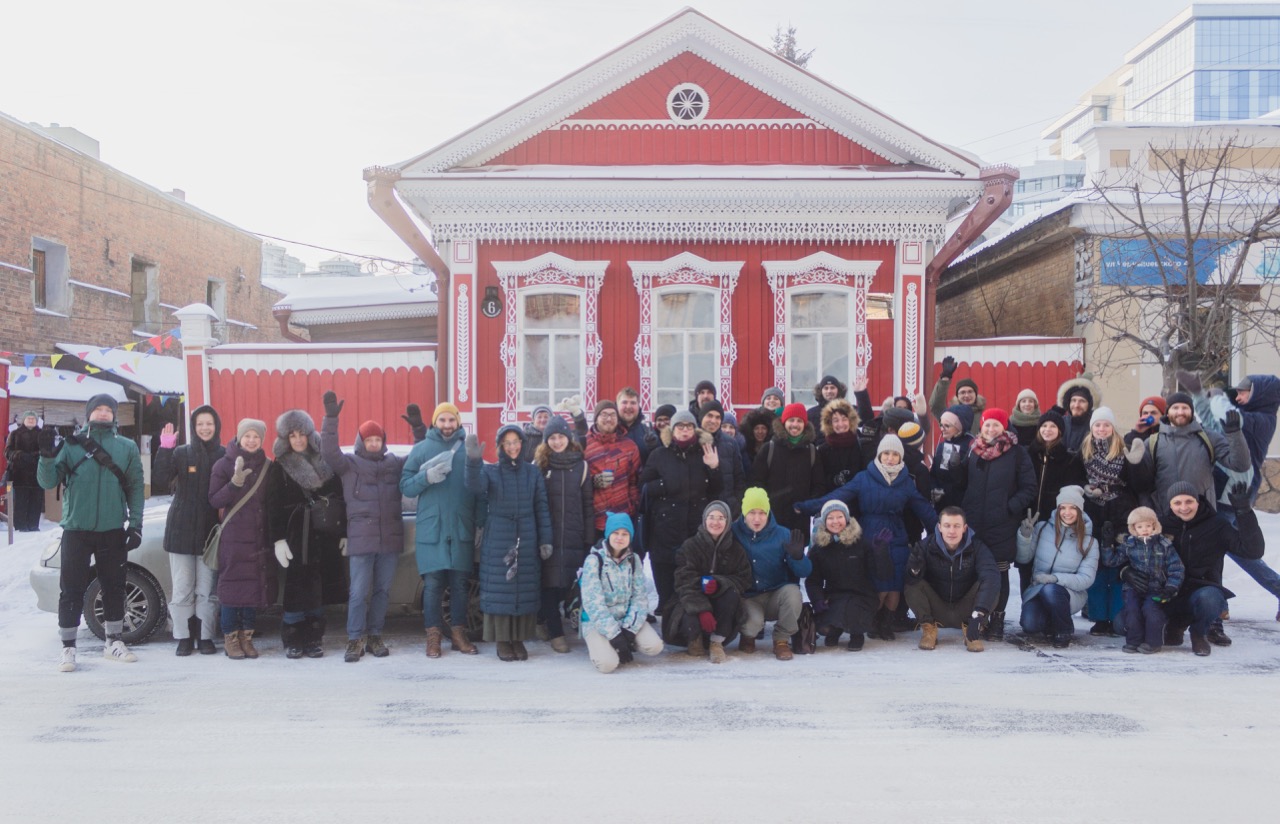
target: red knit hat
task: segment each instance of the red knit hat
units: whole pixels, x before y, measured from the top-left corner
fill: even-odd
[[[1152,396],[1143,399],[1139,405],[1139,412],[1147,405],[1152,405],[1156,407],[1162,415],[1167,414],[1167,404],[1165,399],[1160,396]]]
[[[780,418],[784,423],[791,418],[799,418],[807,422],[808,419],[806,407],[800,403],[792,403],[785,406],[781,414]]]
[[[1009,416],[1004,410],[992,407],[985,410],[980,418],[983,423],[989,420],[994,420],[1000,423],[1003,428],[1007,429],[1009,425]]]
[[[370,420],[361,424],[358,429],[359,436],[363,439],[376,436],[385,440],[385,432],[382,426],[375,421]]]

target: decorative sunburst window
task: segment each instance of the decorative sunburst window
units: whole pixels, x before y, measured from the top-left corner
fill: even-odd
[[[698,85],[691,83],[684,83],[674,87],[668,95],[667,104],[668,113],[672,120],[678,123],[694,123],[699,122],[705,118],[709,109],[709,97],[706,91]]]

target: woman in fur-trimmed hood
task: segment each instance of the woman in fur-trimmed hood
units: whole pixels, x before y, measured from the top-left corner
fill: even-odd
[[[866,467],[859,436],[860,417],[851,404],[842,397],[828,402],[821,412],[820,426],[825,440],[818,448],[818,458],[823,470],[824,491],[841,486]]]
[[[338,506],[345,510],[341,480],[321,457],[320,440],[313,419],[304,410],[294,409],[281,414],[276,422],[277,435],[272,448],[274,457],[266,476],[268,528],[277,561],[286,569],[283,602],[282,640],[288,658],[322,657],[325,625],[323,607],[329,604],[347,603],[348,587],[341,546],[345,541],[345,523],[333,530],[317,529],[318,516],[308,517],[308,506]]]
[[[892,577],[892,564],[886,544],[876,548],[842,501],[833,500],[824,505],[815,523],[809,556],[813,564],[813,571],[804,583],[815,612],[820,631],[826,637],[825,646],[835,646],[844,632],[850,633],[849,651],[862,649],[865,633],[872,629],[872,619],[879,605],[879,596],[874,581]]]

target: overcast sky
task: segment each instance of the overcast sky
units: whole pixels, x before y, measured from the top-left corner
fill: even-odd
[[[454,136],[653,26],[683,8],[678,3],[563,0],[227,0],[213,5],[143,0],[60,0],[6,4],[0,111],[22,120],[73,126],[101,141],[102,160],[161,189],[183,188],[190,202],[252,232],[404,261],[411,254],[366,206],[362,168],[401,161]],[[987,162],[1030,162],[1043,147],[1037,134],[1123,61],[1123,54],[1188,5],[1182,0],[1043,2],[1039,0],[787,0],[702,0],[694,7],[742,36],[767,45],[778,23],[796,25],[801,47],[817,49],[809,70],[930,137],[977,153]],[[333,254],[290,243],[290,251],[313,265]]]

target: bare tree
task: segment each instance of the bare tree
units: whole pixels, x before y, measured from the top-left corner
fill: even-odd
[[[1096,272],[1078,282],[1077,317],[1081,323],[1098,323],[1110,343],[1098,355],[1105,369],[1153,360],[1162,366],[1165,390],[1173,390],[1177,370],[1185,369],[1209,379],[1225,371],[1231,354],[1247,336],[1265,335],[1271,341],[1280,329],[1280,311],[1272,280],[1280,246],[1280,176],[1273,156],[1280,148],[1261,149],[1218,127],[1197,131],[1184,144],[1148,145],[1126,166],[1113,160],[1122,170],[1101,175],[1094,183],[1089,198],[1099,206]]]
[[[773,53],[785,59],[802,68],[806,68],[816,49],[812,49],[805,51],[799,48],[796,36],[797,28],[789,24],[785,31],[780,24],[776,28],[772,43],[772,49]]]

